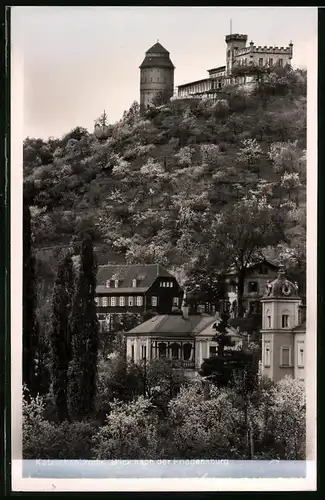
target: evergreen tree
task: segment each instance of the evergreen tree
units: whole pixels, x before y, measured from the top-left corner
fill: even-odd
[[[30,209],[26,198],[24,198],[23,209],[23,383],[27,386],[30,396],[35,397],[39,391],[41,378],[38,352],[39,328],[36,313],[37,298],[36,285],[35,258],[32,249],[31,222],[31,218]]]
[[[52,381],[58,419],[62,421],[68,418],[67,398],[68,378],[68,368],[71,357],[71,337],[70,320],[73,296],[74,282],[73,263],[70,254],[63,258],[59,267],[53,293],[52,329],[51,336],[52,358]]]
[[[68,392],[69,396],[70,410],[77,418],[81,418],[85,416],[90,415],[93,409],[96,390],[97,360],[98,348],[99,326],[96,312],[95,297],[97,266],[93,250],[92,238],[88,234],[82,241],[80,256],[80,265],[78,281],[72,311],[71,329],[72,337],[72,358],[69,370],[69,387]]]

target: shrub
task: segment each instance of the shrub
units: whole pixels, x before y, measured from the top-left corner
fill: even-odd
[[[70,422],[66,421],[59,425],[48,421],[44,419],[45,402],[42,397],[38,396],[27,401],[23,399],[23,459],[91,459],[91,452],[92,438],[97,429],[93,422]]]

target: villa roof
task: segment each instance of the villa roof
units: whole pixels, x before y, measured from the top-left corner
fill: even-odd
[[[168,271],[158,264],[148,264],[146,265],[104,265],[98,267],[96,293],[104,293],[113,294],[117,292],[122,293],[144,293],[154,282],[158,277],[169,278],[174,278]],[[107,288],[105,282],[109,280],[119,280],[121,286],[117,288]],[[139,283],[138,287],[132,287],[132,280],[137,279]]]
[[[190,315],[185,319],[182,315],[178,315],[157,315],[127,332],[127,335],[149,335],[150,337],[154,336],[185,336],[192,337],[198,334],[209,326],[215,322],[216,318],[210,315],[205,314],[199,315]]]

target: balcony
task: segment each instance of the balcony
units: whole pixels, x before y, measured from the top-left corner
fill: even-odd
[[[176,360],[172,360],[172,364],[173,368],[178,369],[182,368],[183,369],[195,369],[195,362],[193,361]]]

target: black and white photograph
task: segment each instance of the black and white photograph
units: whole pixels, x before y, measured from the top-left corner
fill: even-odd
[[[316,7],[52,7],[11,7],[12,154],[11,158],[12,266],[11,310],[12,446],[13,488],[23,491],[175,491],[316,489],[316,306],[317,58],[317,11]]]

